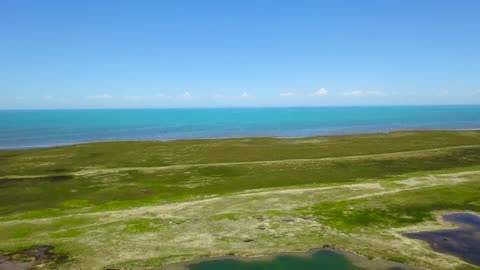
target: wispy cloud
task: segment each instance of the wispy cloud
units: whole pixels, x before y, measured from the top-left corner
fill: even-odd
[[[181,97],[186,98],[191,98],[192,96],[192,95],[189,91],[185,91],[181,96]]]
[[[121,97],[126,100],[136,101],[141,100],[147,100],[153,97],[149,96],[146,96],[134,95],[129,95]]]
[[[280,93],[279,96],[282,97],[290,97],[295,96],[295,93],[291,92],[283,92],[285,93]]]
[[[231,95],[219,94],[215,94],[210,96],[211,99],[222,100],[228,100],[232,101],[234,100],[245,99],[254,97],[249,93],[245,91],[244,91],[239,95]],[[202,96],[198,96],[201,98],[202,98]]]
[[[144,101],[153,100],[162,99],[166,98],[170,98],[171,97],[164,94],[160,93],[159,94],[147,95],[128,95],[122,96],[122,99],[127,100],[135,101],[139,101],[146,100]]]
[[[210,97],[213,99],[222,99],[227,97],[225,95],[215,94]]]
[[[374,96],[386,96],[388,95],[384,92],[380,91],[370,91],[356,90],[352,90],[354,91],[346,92],[345,92],[340,95],[347,97],[357,97]]]
[[[366,94],[372,96],[387,96],[387,93],[386,93],[382,91],[366,91]]]
[[[90,100],[101,100],[110,99],[114,97],[108,94],[102,94],[100,95],[95,95],[87,96],[86,98]]]
[[[440,96],[445,96],[449,95],[449,91],[448,90],[445,90],[441,91],[437,94]]]
[[[319,89],[312,94],[312,96],[324,96],[328,95],[328,90],[324,88],[321,88]]]
[[[292,96],[299,97],[309,97],[307,96],[314,97],[326,96],[330,93],[329,92],[326,88],[321,88],[311,93],[307,93],[291,92],[283,92],[279,93],[279,96],[282,97],[294,97]]]

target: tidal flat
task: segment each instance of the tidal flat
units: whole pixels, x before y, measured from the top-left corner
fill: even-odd
[[[147,269],[211,257],[233,256],[252,257],[281,253],[300,252],[323,246],[354,253],[367,260],[382,260],[422,269],[448,269],[467,270],[480,268],[457,257],[437,252],[424,242],[406,237],[405,233],[443,229],[451,229],[453,225],[442,221],[441,216],[449,213],[460,212],[480,213],[480,131],[400,131],[390,133],[286,139],[254,138],[171,141],[167,142],[145,141],[91,143],[40,149],[0,151],[0,254],[11,254],[37,246],[50,246],[63,259],[47,263],[32,258],[11,258],[25,261],[37,269]]]

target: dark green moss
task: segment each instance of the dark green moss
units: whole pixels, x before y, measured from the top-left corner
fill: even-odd
[[[382,134],[354,135],[342,136],[318,137],[298,139],[282,139],[266,138],[244,139],[194,140],[159,142],[140,141],[128,142],[113,142],[93,143],[43,149],[18,150],[14,151],[0,151],[0,175],[31,174],[49,174],[53,172],[72,172],[90,166],[114,167],[163,166],[179,164],[232,162],[332,157],[387,153],[436,148],[469,145],[480,145],[480,131],[407,131]],[[48,166],[41,166],[46,163],[52,163]]]
[[[378,134],[297,139],[273,139],[269,138],[177,141],[173,142],[124,142],[96,143],[44,149],[13,151],[0,151],[0,176],[8,176],[0,180],[0,215],[35,211],[37,217],[46,209],[64,209],[83,211],[102,211],[147,205],[162,202],[170,202],[255,189],[313,184],[350,183],[379,179],[395,179],[402,175],[431,172],[467,170],[477,168],[480,164],[480,132],[466,131],[425,131],[421,132],[397,132],[389,134]],[[133,168],[129,171],[111,172],[75,176],[57,173],[88,169],[116,167],[120,168],[162,166],[169,164],[187,165],[192,163],[205,164],[200,166],[185,166],[145,171]],[[50,172],[55,174],[30,178],[7,177],[14,174],[25,175]],[[391,155],[351,157],[357,155],[381,154],[413,150],[417,151]],[[428,150],[435,147],[464,146],[459,148]],[[228,162],[248,162],[255,163],[242,163],[224,164]],[[48,211],[43,214],[50,216],[53,211]],[[218,161],[223,164],[207,164]],[[285,162],[267,162],[285,160]],[[62,214],[59,210],[53,214]]]

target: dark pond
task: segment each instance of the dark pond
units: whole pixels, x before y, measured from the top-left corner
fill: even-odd
[[[454,213],[443,216],[444,220],[458,225],[458,228],[454,229],[433,231],[410,233],[406,234],[406,236],[414,239],[418,239],[426,241],[430,245],[432,249],[438,252],[450,254],[456,256],[469,263],[480,266],[480,216],[467,213]]]
[[[66,255],[57,254],[52,252],[53,246],[32,246],[32,247],[14,252],[7,254],[0,255],[0,270],[26,270],[37,269],[37,266],[41,268],[50,269],[56,268],[55,266],[67,259]]]
[[[408,267],[397,263],[380,260],[370,260],[350,254],[344,254],[328,249],[321,249],[298,255],[281,255],[268,257],[256,258],[229,257],[208,259],[203,261],[194,262],[186,265],[180,265],[167,267],[168,270],[186,269],[193,270],[285,270],[411,270],[416,268]]]

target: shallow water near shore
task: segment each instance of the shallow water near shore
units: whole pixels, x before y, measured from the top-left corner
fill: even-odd
[[[452,255],[458,257],[467,262],[475,265],[480,266],[480,216],[468,213],[454,213],[443,216],[443,220],[456,224],[459,227],[455,229],[420,232],[404,234],[408,237],[415,239],[419,239],[427,242],[430,246],[435,251]]]
[[[357,256],[351,253],[337,251],[332,249],[318,249],[303,253],[281,254],[273,256],[255,257],[251,258],[245,257],[227,257],[211,258],[189,263],[167,266],[161,270],[222,270],[226,269],[233,270],[309,270],[315,269],[328,270],[415,270],[420,268],[411,267],[397,263],[383,260],[369,260],[363,257]]]

